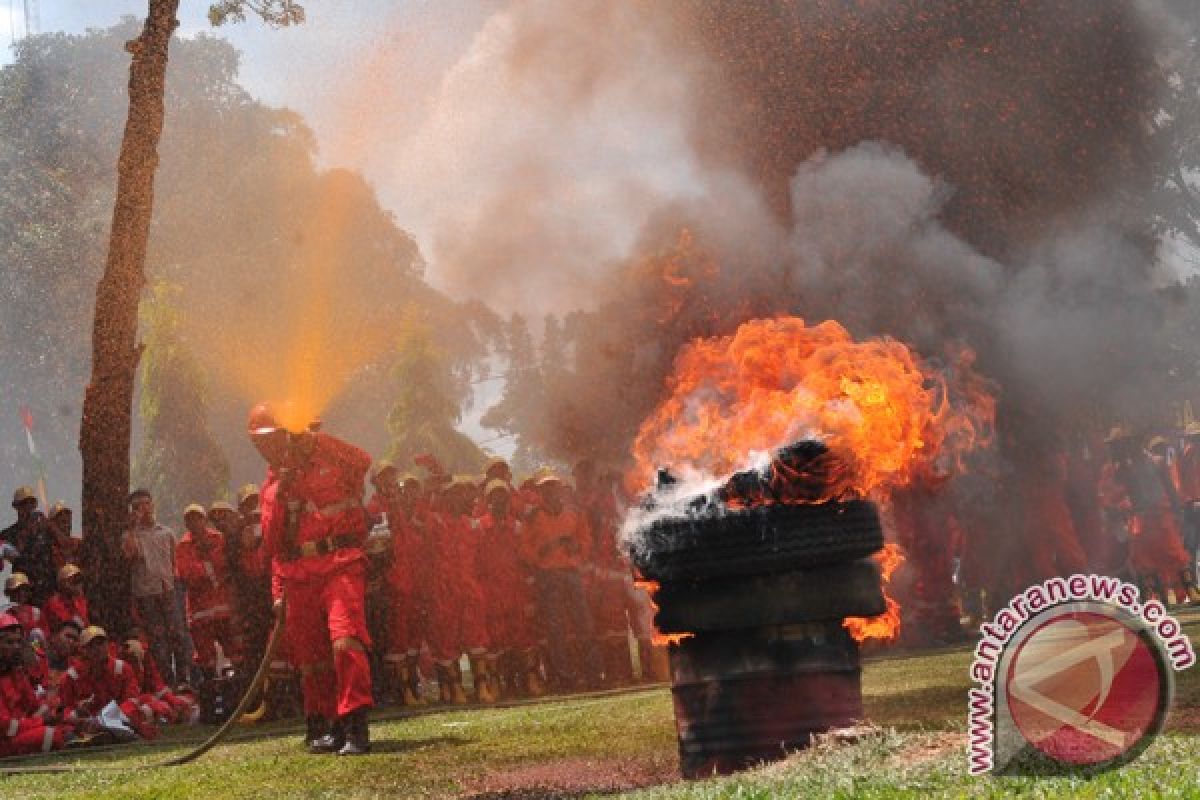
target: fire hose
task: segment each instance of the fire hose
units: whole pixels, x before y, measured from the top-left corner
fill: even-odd
[[[264,686],[273,656],[284,629],[284,608],[280,607],[262,658],[250,683],[236,708],[214,733],[193,749],[180,755],[161,761],[131,766],[109,764],[29,765],[6,767],[0,765],[0,775],[63,773],[100,770],[113,771],[138,771],[179,766],[187,764],[201,757],[223,740],[247,711],[255,697]]]

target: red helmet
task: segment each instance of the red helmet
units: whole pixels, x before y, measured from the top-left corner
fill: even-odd
[[[248,432],[252,435],[259,435],[272,433],[280,428],[273,411],[267,403],[259,403],[251,409],[248,422]]]

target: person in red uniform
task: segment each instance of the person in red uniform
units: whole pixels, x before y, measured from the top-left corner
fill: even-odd
[[[598,479],[592,461],[582,460],[573,469],[576,505],[586,516],[593,538],[593,549],[588,564],[587,586],[597,650],[602,655],[605,682],[611,686],[629,685],[633,679],[632,661],[628,641],[627,596],[632,584],[632,570],[619,551],[617,540],[618,523],[615,496]]]
[[[583,569],[591,557],[593,549],[592,534],[586,516],[566,503],[567,488],[559,477],[548,470],[540,470],[534,482],[537,499],[522,529],[520,548],[522,558],[533,574],[536,605],[551,678],[560,689],[591,688],[597,685],[598,660],[594,650],[593,623],[583,579]]]
[[[194,644],[195,662],[211,676],[215,675],[217,657],[216,646],[219,642],[226,656],[235,663],[241,656],[235,639],[228,593],[228,573],[223,534],[208,526],[204,508],[198,504],[191,504],[184,511],[185,532],[176,547],[176,574],[186,588],[186,606],[188,627]]]
[[[426,515],[426,529],[428,533],[428,573],[436,578],[430,582],[430,616],[426,636],[435,662],[442,702],[466,703],[458,662],[463,652],[468,654],[474,679],[476,698],[481,703],[495,702],[495,689],[487,667],[488,642],[483,593],[476,572],[476,561],[480,538],[478,521],[471,516],[477,487],[473,480],[462,476],[454,478],[441,499],[440,510]]]
[[[1193,421],[1184,428],[1184,442],[1177,461],[1178,495],[1183,511],[1183,545],[1189,556],[1186,579],[1189,586],[1189,600],[1194,604],[1200,603],[1200,589],[1197,589],[1197,561],[1200,550],[1200,422]]]
[[[1056,576],[1066,577],[1086,571],[1088,561],[1077,535],[1074,518],[1067,502],[1065,459],[1057,454],[1043,453],[1035,456],[1030,464],[1016,476],[1016,488],[1025,514],[1024,535],[1026,543],[1022,585],[1031,585]]]
[[[26,635],[33,639],[40,639],[43,643],[48,637],[48,630],[44,619],[42,610],[32,604],[32,587],[28,578],[24,573],[16,572],[10,575],[5,584],[5,592],[13,604],[7,611],[18,619]]]
[[[89,616],[87,600],[83,593],[82,570],[74,564],[67,564],[58,571],[57,580],[58,591],[48,599],[43,609],[46,625],[51,630],[56,630],[63,621],[72,620],[82,629],[89,625]]]
[[[185,694],[176,694],[165,684],[153,659],[146,657],[149,645],[135,632],[122,643],[120,654],[121,659],[131,667],[135,675],[140,692],[137,697],[139,704],[150,708],[160,721],[178,723],[195,721],[199,715],[199,710],[192,697]]]
[[[419,688],[419,668],[420,650],[424,637],[424,582],[420,578],[420,568],[426,545],[424,527],[417,510],[421,494],[420,482],[413,474],[396,478],[394,467],[385,462],[377,472],[375,483],[376,490],[368,509],[374,514],[385,514],[391,535],[390,562],[387,573],[387,585],[390,598],[390,612],[388,646],[385,661],[393,672],[402,705],[411,706],[420,705]]]
[[[1165,604],[1167,587],[1179,580],[1187,594],[1193,586],[1186,572],[1188,560],[1175,517],[1171,494],[1164,482],[1160,465],[1155,463],[1149,454],[1138,446],[1135,438],[1119,427],[1109,434],[1110,461],[1105,465],[1101,481],[1100,498],[1111,519],[1119,522],[1128,536],[1129,567],[1143,584],[1143,597],[1154,592]]]
[[[372,704],[371,672],[367,649],[370,645],[365,613],[365,588],[367,520],[362,501],[363,483],[372,461],[366,452],[330,435],[318,431],[290,432],[278,424],[271,409],[263,403],[252,410],[249,421],[250,440],[269,465],[260,493],[264,546],[272,561],[272,592],[277,608],[286,608],[285,622],[291,659],[301,672],[307,728],[306,739],[310,752],[355,755],[370,752],[367,712]]]
[[[519,555],[520,524],[512,504],[513,491],[509,482],[494,477],[485,487],[486,510],[479,519],[481,539],[477,554],[477,573],[484,597],[488,638],[491,646],[488,654],[489,674],[503,677],[508,690],[521,695],[539,696],[545,693],[539,672],[532,616],[533,608],[532,577]]]
[[[68,719],[77,720],[87,719],[99,713],[111,702],[115,702],[128,719],[134,731],[147,740],[156,738],[158,732],[153,722],[154,716],[153,710],[138,700],[141,692],[135,671],[128,663],[110,654],[107,632],[97,626],[90,626],[84,630],[80,638],[79,657],[73,660],[62,680],[59,688],[61,701]]]
[[[25,638],[20,624],[15,616],[5,613],[0,615],[0,756],[24,755],[61,748],[74,738],[72,725],[63,723],[60,714],[47,702],[38,698],[34,685],[25,667]]]

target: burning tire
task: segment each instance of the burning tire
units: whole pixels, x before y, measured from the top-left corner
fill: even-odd
[[[882,549],[884,537],[877,509],[867,500],[806,505],[776,505],[730,512],[717,516],[662,519],[645,529],[643,541],[633,552],[633,560],[643,575],[655,581],[702,580],[727,577],[776,574],[864,558]]]
[[[870,559],[783,574],[696,582],[663,584],[654,596],[659,609],[655,617],[656,628],[663,633],[703,632],[742,629],[751,626],[768,626],[840,620],[846,617],[871,617],[885,612],[886,604],[881,586],[879,567]]]

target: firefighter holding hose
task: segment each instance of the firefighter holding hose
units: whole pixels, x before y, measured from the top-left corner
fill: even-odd
[[[249,438],[269,466],[261,491],[261,519],[264,545],[272,563],[272,592],[277,613],[283,608],[291,658],[301,674],[307,728],[305,741],[310,752],[358,755],[370,752],[367,712],[373,702],[368,648],[370,644],[365,617],[365,593],[367,517],[361,501],[364,481],[372,458],[359,448],[314,429],[294,433],[279,425],[270,406],[262,403],[250,411]]]

